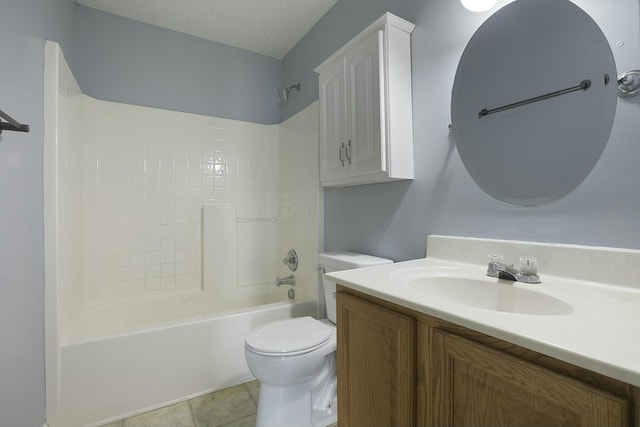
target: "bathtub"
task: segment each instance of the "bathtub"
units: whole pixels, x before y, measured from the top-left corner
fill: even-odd
[[[60,349],[58,367],[60,376],[56,420],[48,420],[49,427],[97,426],[253,379],[245,362],[243,349],[245,335],[254,327],[274,320],[308,315],[315,316],[317,311],[317,300],[301,298],[293,301],[269,301],[254,307],[221,310],[197,294],[122,302],[96,307],[83,311],[69,332],[63,339]]]

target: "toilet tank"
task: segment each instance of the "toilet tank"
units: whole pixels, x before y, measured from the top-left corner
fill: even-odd
[[[393,263],[392,260],[369,255],[346,251],[337,251],[333,252],[319,253],[319,266],[323,269],[323,273],[353,269]],[[323,288],[324,292],[327,317],[331,322],[336,323],[336,283],[325,278],[324,274],[322,274]]]

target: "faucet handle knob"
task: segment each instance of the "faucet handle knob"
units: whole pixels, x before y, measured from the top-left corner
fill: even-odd
[[[537,274],[538,268],[538,261],[536,257],[530,256],[524,256],[520,258],[520,270],[521,274],[526,275],[533,275]]]
[[[290,270],[290,271],[295,272],[297,269],[299,260],[296,252],[294,249],[290,249],[287,254],[283,259],[282,261],[284,265],[287,265]]]
[[[503,255],[501,254],[488,254],[489,262],[492,263],[501,263],[503,260]]]

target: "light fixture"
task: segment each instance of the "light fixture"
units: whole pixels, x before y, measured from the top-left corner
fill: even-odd
[[[462,5],[467,9],[474,12],[482,12],[490,9],[495,6],[498,0],[461,0]]]

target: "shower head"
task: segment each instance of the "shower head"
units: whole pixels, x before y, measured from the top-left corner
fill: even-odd
[[[287,101],[289,97],[289,93],[294,89],[298,91],[300,90],[301,83],[297,83],[288,87],[283,86],[279,86],[277,90],[278,94],[279,97],[282,102],[286,102]]]

